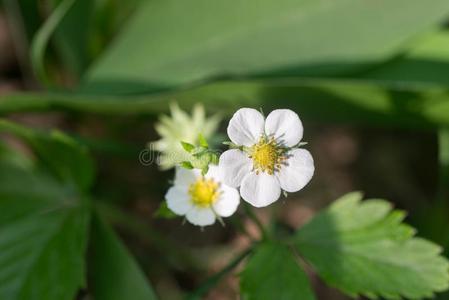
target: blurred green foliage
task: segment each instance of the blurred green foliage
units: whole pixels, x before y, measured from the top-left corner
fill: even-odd
[[[231,3],[223,0],[150,0],[144,1],[94,0],[3,0],[3,7],[16,35],[16,49],[26,54],[19,57],[25,73],[28,66],[46,90],[10,94],[0,97],[0,114],[6,117],[13,113],[61,111],[77,115],[151,117],[167,110],[173,98],[187,108],[200,100],[210,110],[229,114],[239,107],[292,108],[304,119],[324,123],[342,123],[393,128],[426,129],[439,133],[441,173],[437,205],[427,212],[438,217],[425,219],[420,226],[434,232],[441,229],[442,235],[427,234],[447,247],[449,228],[447,130],[449,126],[449,33],[446,24],[449,14],[449,1],[391,0],[366,1],[346,0],[251,0]],[[132,293],[136,299],[154,299],[155,295],[144,274],[107,223],[102,220],[100,205],[95,204],[96,169],[94,160],[83,139],[73,139],[74,132],[66,133],[56,130],[45,132],[0,119],[0,130],[23,140],[33,152],[32,156],[19,153],[3,142],[0,146],[0,299],[74,299],[80,290],[87,290],[97,299],[121,299]],[[413,237],[413,230],[402,223],[403,213],[395,211],[383,200],[359,203],[360,195],[352,194],[341,200],[299,230],[293,244],[268,241],[255,245],[196,291],[199,297],[247,256],[251,254],[241,280],[241,291],[245,299],[315,299],[307,277],[300,267],[292,247],[330,284],[353,296],[360,294],[373,298],[379,295],[389,299],[408,298],[417,299],[447,288],[447,262],[439,254],[440,249],[432,243]],[[168,252],[174,247],[165,245],[159,246]],[[89,245],[89,259],[84,260]]]

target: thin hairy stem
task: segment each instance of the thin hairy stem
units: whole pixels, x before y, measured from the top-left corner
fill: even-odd
[[[190,300],[199,299],[208,292],[225,276],[229,273],[240,264],[240,263],[245,257],[251,253],[252,249],[253,248],[249,248],[244,251],[237,256],[231,261],[221,270],[215,274],[210,277],[198,287],[195,291],[188,295],[187,295],[186,299]]]
[[[252,209],[249,204],[245,203],[244,207],[245,209],[245,211],[249,218],[255,223],[259,230],[261,234],[262,238],[262,240],[267,240],[269,236],[263,224],[257,216]]]

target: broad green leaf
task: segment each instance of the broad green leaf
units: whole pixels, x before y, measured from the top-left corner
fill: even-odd
[[[176,92],[136,96],[97,96],[61,94],[23,93],[3,96],[0,101],[0,114],[23,111],[36,111],[65,109],[90,113],[113,114],[155,114],[167,111],[169,100],[176,99],[185,106],[190,106],[200,101],[206,105],[209,110],[230,114],[242,106],[258,108],[262,107],[267,111],[274,108],[284,107],[295,110],[302,119],[325,122],[338,122],[398,127],[431,128],[449,125],[449,92],[443,88],[409,85],[401,86],[351,80],[329,80],[292,78],[275,80],[225,81]]]
[[[282,75],[329,75],[351,71],[356,67],[384,60],[394,54],[403,43],[417,34],[443,21],[449,12],[449,3],[445,0],[433,0],[431,6],[420,0],[384,0],[370,1],[348,0],[249,0],[231,4],[225,0],[185,0],[144,1],[131,20],[104,55],[89,71],[85,81],[85,90],[108,93],[127,92],[139,92],[175,86],[221,76]]]
[[[74,181],[83,191],[87,191],[94,179],[95,171],[93,161],[89,155],[87,148],[79,144],[73,139],[61,132],[56,130],[48,133],[35,130],[4,120],[0,120],[0,132],[9,132],[23,139],[29,144],[39,157],[43,166],[52,171],[63,180],[68,181]]]
[[[76,191],[73,185],[63,184],[53,178],[41,173],[5,162],[0,162],[0,299],[17,300],[70,300],[74,299],[78,289],[84,286],[84,275],[85,271],[84,256],[87,239],[87,230],[89,216],[86,199]]]
[[[251,300],[262,300],[267,299],[288,300],[292,299],[311,300],[316,299],[310,286],[308,277],[297,262],[291,250],[285,245],[274,243],[265,243],[257,247],[254,254],[249,260],[241,276],[241,287],[242,299]]]
[[[430,33],[417,40],[403,55],[389,62],[360,75],[359,77],[366,78],[371,80],[388,81],[403,85],[408,83],[421,84],[429,84],[434,85],[449,86],[449,30],[441,30],[439,31]]]
[[[300,254],[309,262],[323,279],[329,284],[340,289],[351,296],[363,295],[373,299],[379,297],[387,299],[398,299],[402,297],[409,299],[420,299],[426,297],[432,297],[433,293],[446,290],[449,286],[449,262],[440,255],[442,250],[438,245],[423,239],[414,237],[414,229],[402,223],[405,215],[402,211],[392,210],[391,204],[383,200],[368,200],[361,202],[362,197],[361,193],[350,193],[338,200],[328,209],[318,215],[296,233],[295,243]]]
[[[90,276],[92,292],[95,299],[102,300],[120,300],[132,298],[134,300],[148,300],[157,299],[144,274],[139,268],[135,261],[115,234],[112,229],[96,216],[93,218],[92,231],[92,250],[90,264]]]

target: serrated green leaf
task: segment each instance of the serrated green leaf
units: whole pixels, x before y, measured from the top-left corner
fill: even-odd
[[[241,275],[241,287],[242,299],[249,300],[270,300],[274,299],[285,300],[295,299],[308,300],[314,300],[315,297],[306,274],[299,265],[291,251],[287,246],[275,243],[267,243],[257,246],[254,254],[249,260],[244,270]]]
[[[94,298],[100,300],[120,300],[127,299],[132,295],[132,300],[150,300],[157,299],[145,276],[125,247],[110,227],[100,220],[98,216],[94,216],[92,224],[92,250],[90,264],[91,269],[90,274],[91,285]]]
[[[368,200],[361,202],[362,197],[361,193],[351,193],[342,197],[298,231],[295,238],[296,245],[301,255],[310,262],[319,275],[329,284],[340,289],[351,296],[363,295],[369,298],[382,297],[388,299],[398,299],[402,297],[413,299],[419,299],[432,296],[434,292],[445,291],[449,286],[449,262],[440,255],[442,250],[438,245],[423,239],[414,237],[414,229],[402,223],[405,215],[402,211],[392,210],[391,204],[383,200]]]
[[[0,162],[0,266],[0,299],[17,300],[69,300],[74,299],[78,289],[84,286],[84,280],[85,268],[84,257],[87,240],[87,231],[89,215],[88,205],[84,196],[79,194],[74,185],[64,184],[45,174],[4,162]]]
[[[405,41],[433,25],[443,21],[449,12],[446,0],[434,0],[431,6],[420,0],[378,0],[374,2],[353,0],[280,0],[276,1],[260,0],[241,1],[232,5],[226,0],[193,0],[185,1],[168,0],[143,2],[130,21],[105,54],[89,71],[86,81],[85,90],[108,93],[129,92],[139,92],[174,86],[224,75],[229,76],[273,75],[329,75],[343,72],[381,61],[395,53]],[[141,39],[149,35],[152,39]],[[335,23],[328,20],[340,20]]]
[[[71,181],[76,183],[82,191],[87,191],[92,184],[95,176],[95,170],[93,160],[89,155],[88,150],[85,146],[81,145],[69,136],[59,131],[55,130],[48,133],[35,130],[4,120],[0,120],[0,131],[11,133],[25,140],[37,154],[41,161],[42,167],[50,170],[58,177],[65,181]]]

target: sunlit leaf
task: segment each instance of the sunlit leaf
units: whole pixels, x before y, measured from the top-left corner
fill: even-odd
[[[399,57],[392,60],[358,76],[372,80],[377,80],[383,82],[393,82],[398,85],[415,84],[449,86],[449,30],[439,30],[441,31],[432,32],[419,39],[414,43]]]
[[[420,0],[384,0],[370,1],[348,0],[319,0],[241,1],[230,4],[227,0],[190,0],[182,1],[143,1],[133,17],[101,59],[90,69],[85,81],[84,90],[113,94],[119,92],[143,92],[222,76],[283,75],[329,75],[343,73],[386,59],[396,52],[404,42],[443,20],[449,14],[449,7],[446,0],[433,0],[432,5]]]
[[[368,200],[361,202],[362,197],[361,193],[350,193],[338,200],[328,209],[321,213],[297,232],[296,239],[296,244],[300,254],[309,261],[320,276],[329,284],[340,289],[351,296],[363,295],[373,299],[379,296],[386,299],[396,299],[403,297],[410,299],[419,299],[432,296],[434,292],[443,291],[449,287],[449,263],[441,254],[442,249],[434,243],[414,236],[414,229],[402,223],[405,215],[402,211],[392,210],[391,204],[383,200]]]

